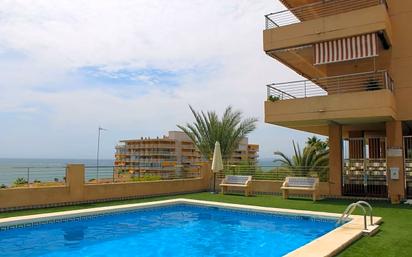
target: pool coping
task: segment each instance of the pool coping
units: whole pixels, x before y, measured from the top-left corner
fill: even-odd
[[[342,214],[323,212],[266,207],[227,203],[179,198],[176,199],[156,201],[141,203],[101,207],[84,209],[23,216],[4,218],[0,219],[0,228],[13,228],[29,226],[35,224],[49,223],[50,221],[71,219],[96,215],[126,211],[131,211],[151,207],[167,206],[173,204],[191,204],[215,207],[221,207],[235,210],[250,211],[283,215],[294,215],[323,218],[326,219],[338,219]],[[334,256],[363,235],[363,216],[357,215],[351,215],[351,220],[320,237],[304,245],[285,255],[287,257],[327,257]],[[381,217],[374,217],[374,223],[379,225],[382,221]]]

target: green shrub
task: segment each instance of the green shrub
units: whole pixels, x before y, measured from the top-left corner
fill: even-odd
[[[20,178],[22,177],[18,178],[13,182],[13,185],[17,186],[21,185],[28,184],[28,181],[24,178]]]
[[[1,184],[0,187],[0,189],[4,189],[8,187],[4,184]]]
[[[270,95],[269,97],[268,95],[268,100],[272,102],[274,102],[280,100],[280,97],[278,96]]]
[[[134,181],[155,181],[162,180],[162,177],[159,175],[143,175],[139,177],[132,177],[131,180]]]
[[[119,168],[117,171],[117,172],[119,175],[123,174],[128,173],[127,169],[123,169]]]

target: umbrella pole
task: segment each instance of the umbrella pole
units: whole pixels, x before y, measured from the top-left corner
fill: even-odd
[[[215,186],[216,186],[215,182],[216,176],[216,172],[213,172],[213,193],[216,193]]]

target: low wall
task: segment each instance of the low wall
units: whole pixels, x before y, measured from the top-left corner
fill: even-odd
[[[201,177],[197,178],[139,182],[110,183],[98,184],[85,184],[85,172],[84,165],[80,164],[69,164],[67,167],[67,183],[65,186],[12,188],[4,189],[0,189],[0,211],[41,207],[45,207],[74,204],[85,202],[93,202],[120,199],[140,198],[152,196],[168,195],[206,191],[210,190],[212,183],[212,175],[209,166],[205,165],[201,167]],[[260,180],[252,180],[252,190],[254,194],[281,194],[281,188],[283,181]],[[325,182],[320,182],[320,194],[323,196],[329,196],[329,183]],[[222,179],[216,179],[216,190],[220,190],[219,185]],[[302,192],[297,192],[291,191],[289,195],[302,195]]]
[[[45,206],[50,204],[54,204],[68,202],[72,201],[71,198],[70,191],[68,186],[57,186],[59,187],[27,188],[18,188],[4,189],[0,190],[0,211],[4,209],[11,208],[15,208],[33,206]]]
[[[130,197],[134,196],[139,197],[144,197],[156,195],[177,194],[187,192],[205,191],[208,187],[203,178],[196,178],[194,179],[181,179],[162,181],[137,182],[133,183],[124,183],[102,184],[97,184],[85,185],[84,192],[84,200],[104,199]]]
[[[283,183],[283,181],[266,180],[252,180],[252,192],[255,194],[272,194],[276,195],[282,193],[281,189],[280,189]],[[319,191],[321,196],[329,196],[330,189],[329,187],[329,183],[327,182],[320,182],[319,185]],[[288,194],[292,196],[294,195],[299,196],[303,195],[302,191],[296,191],[290,190]],[[216,179],[216,190],[220,190],[219,184],[220,184],[222,179]],[[237,194],[237,190],[233,190],[233,187],[232,190],[227,190],[230,192],[236,192]]]
[[[40,207],[46,207],[64,205],[68,205],[77,203],[99,201],[119,199],[136,198],[163,195],[170,195],[182,193],[206,191],[210,189],[210,168],[206,165],[201,167],[201,178],[168,180],[139,182],[115,183],[93,184],[84,184],[85,172],[84,165],[80,164],[69,164],[67,167],[67,184],[64,186],[42,187],[31,188],[29,187],[0,189],[0,211],[4,211],[16,209],[22,209]]]
[[[283,183],[283,181],[279,181],[259,180],[253,180],[252,182],[252,186],[253,192],[257,193],[266,194],[280,194],[282,193],[281,189],[280,189]],[[320,182],[319,185],[319,191],[320,195],[325,196],[329,195],[329,183],[327,182]],[[302,195],[302,191],[296,191],[290,190],[288,195]]]

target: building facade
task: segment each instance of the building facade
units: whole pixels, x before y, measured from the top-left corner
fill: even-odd
[[[412,21],[412,1],[394,0],[281,0],[286,10],[265,15],[265,29],[263,33],[264,49],[266,54],[287,66],[306,79],[296,81],[280,81],[267,85],[268,98],[265,104],[265,122],[303,131],[329,136],[330,152],[329,183],[331,196],[345,196],[390,198],[393,203],[412,196],[412,80],[410,74],[412,70],[412,57],[410,50],[412,43],[412,35],[409,23]]]
[[[204,160],[192,141],[184,132],[176,131],[169,131],[167,136],[159,138],[146,138],[123,140],[116,146],[115,161],[115,166],[120,167],[124,166],[133,171],[149,171],[154,172],[175,171],[176,167],[188,167],[197,165],[203,162]],[[234,153],[230,161],[231,164],[237,164],[246,161],[256,163],[258,156],[259,146],[254,144],[248,144],[248,138],[241,139],[238,149]]]

